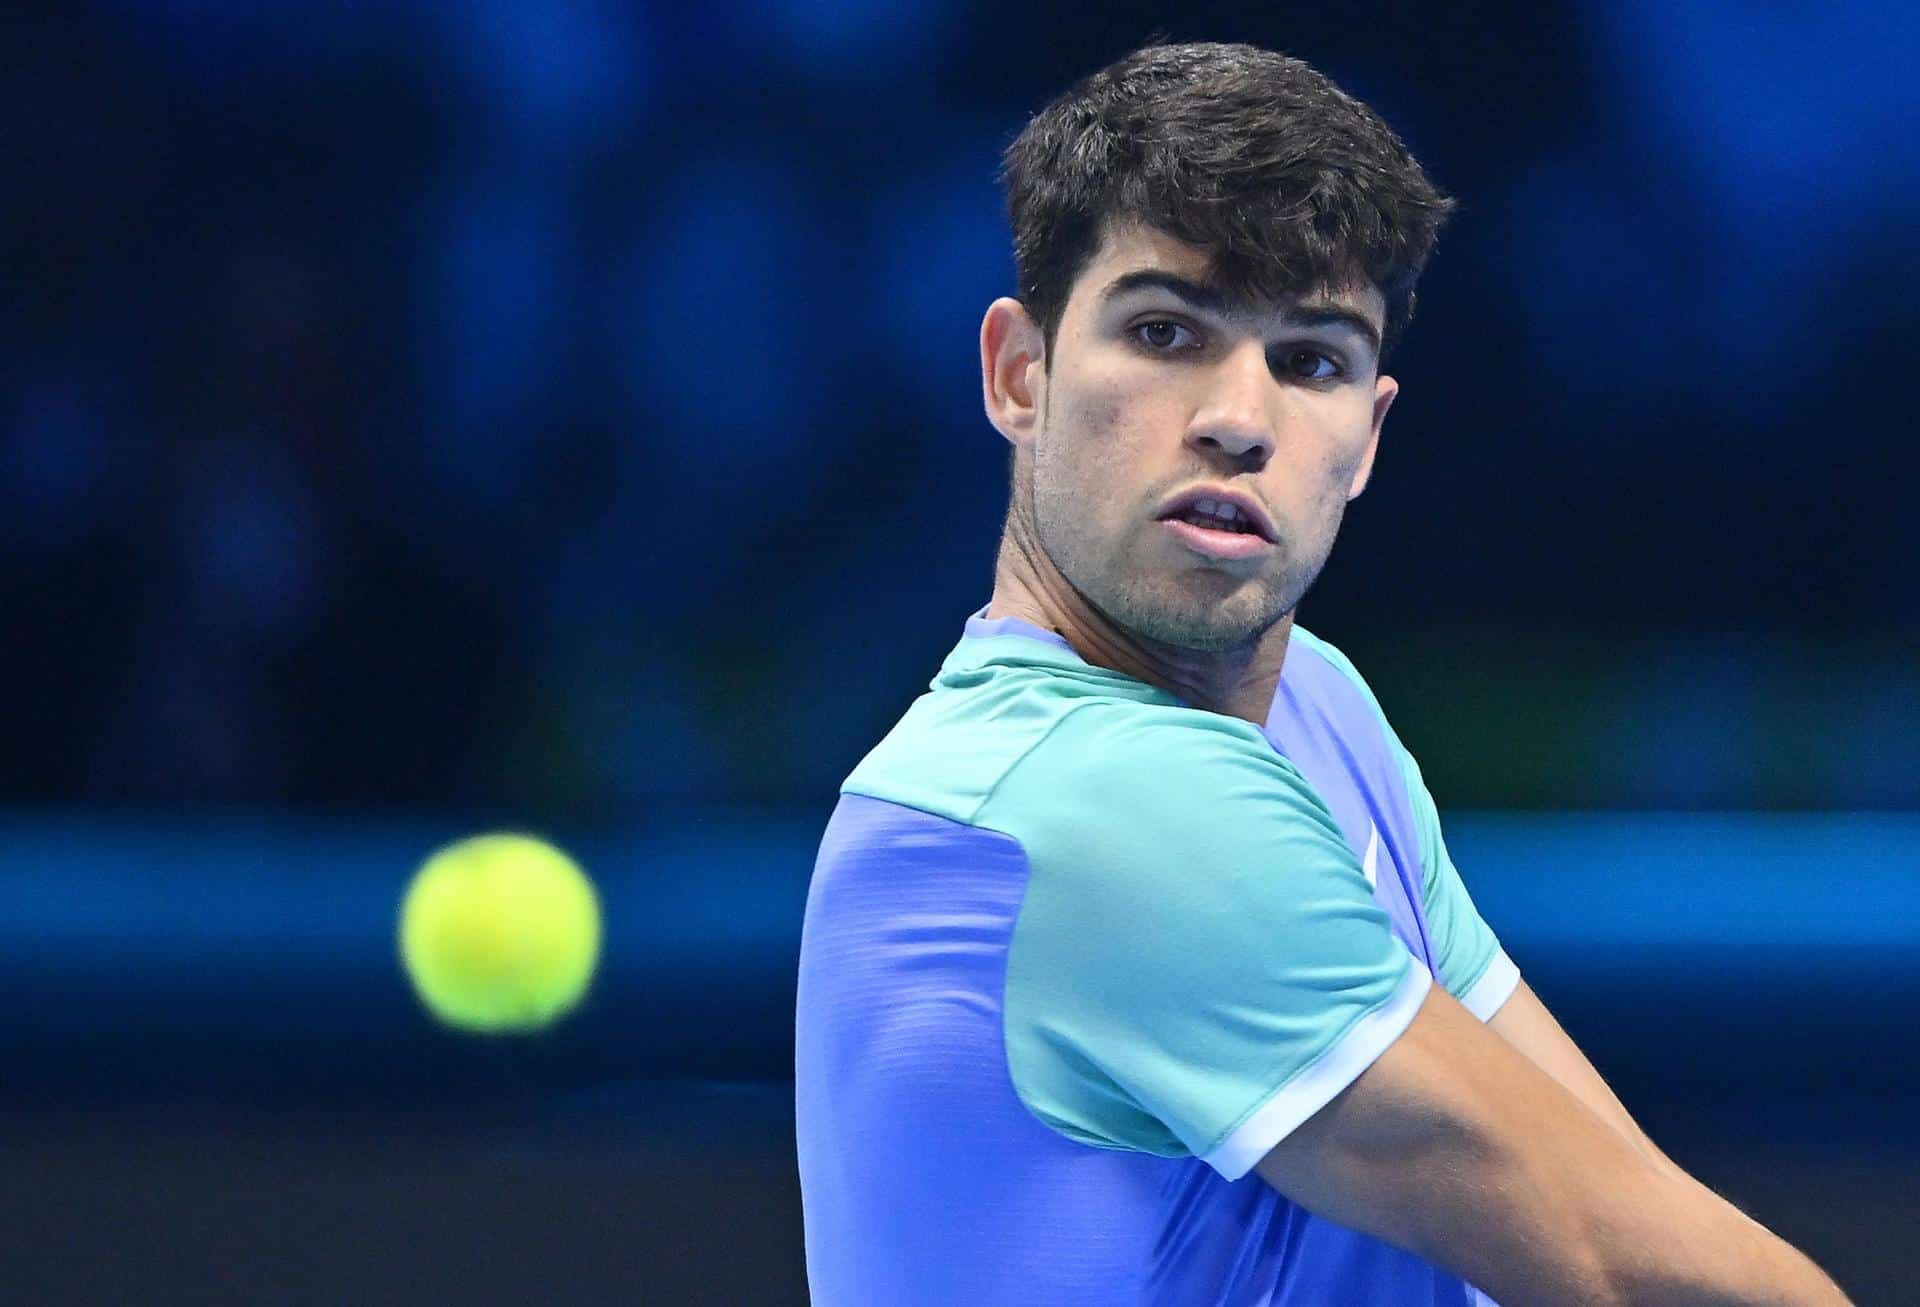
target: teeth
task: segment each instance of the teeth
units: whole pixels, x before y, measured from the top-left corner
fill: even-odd
[[[1208,499],[1197,500],[1194,506],[1195,511],[1232,521],[1240,520],[1245,516],[1237,506],[1227,502]]]

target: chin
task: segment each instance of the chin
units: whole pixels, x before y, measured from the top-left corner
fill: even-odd
[[[1174,646],[1202,653],[1223,653],[1246,647],[1256,641],[1265,628],[1249,628],[1241,625],[1230,629],[1192,628],[1182,638],[1164,641]]]
[[[1114,614],[1120,624],[1142,636],[1164,645],[1203,653],[1221,653],[1242,648],[1258,640],[1284,614],[1284,610],[1267,617],[1265,610],[1249,614],[1246,605],[1228,600],[1197,609],[1191,604],[1130,606],[1132,610]]]

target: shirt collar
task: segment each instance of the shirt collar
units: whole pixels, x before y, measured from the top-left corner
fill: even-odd
[[[942,676],[963,676],[989,665],[1051,668],[1081,679],[1099,680],[1124,697],[1176,706],[1186,706],[1180,699],[1136,678],[1086,662],[1060,634],[1017,617],[987,618],[988,604],[968,617],[962,637],[942,664]]]
[[[1050,644],[1078,658],[1068,642],[1056,632],[1045,629],[1018,617],[988,618],[989,603],[967,618],[962,639],[983,639],[1001,636],[1019,636]]]

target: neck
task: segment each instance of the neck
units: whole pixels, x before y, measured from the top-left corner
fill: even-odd
[[[1010,530],[1002,541],[997,561],[993,596],[986,613],[989,618],[1017,617],[1060,634],[1087,663],[1115,671],[1160,688],[1194,707],[1240,718],[1264,728],[1275,695],[1293,622],[1291,612],[1247,645],[1219,652],[1196,651],[1151,640],[1116,624],[1092,605],[1065,579],[1043,551]]]

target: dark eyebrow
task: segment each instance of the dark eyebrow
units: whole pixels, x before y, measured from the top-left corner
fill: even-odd
[[[1369,319],[1355,310],[1334,303],[1317,302],[1294,306],[1286,315],[1286,320],[1291,324],[1306,328],[1331,327],[1346,327],[1360,335],[1367,343],[1374,357],[1378,357],[1381,346],[1381,335]]]
[[[1135,290],[1156,289],[1164,291],[1200,310],[1224,315],[1233,307],[1227,295],[1216,287],[1163,271],[1148,269],[1130,272],[1119,276],[1102,291],[1101,301],[1107,303]]]
[[[1123,274],[1107,285],[1100,295],[1103,305],[1136,290],[1157,289],[1172,295],[1198,310],[1224,316],[1245,308],[1244,303],[1215,286],[1160,270],[1146,269]],[[1313,301],[1292,306],[1283,317],[1289,325],[1306,328],[1343,327],[1354,331],[1366,341],[1375,357],[1379,354],[1381,343],[1380,333],[1367,317],[1354,310],[1330,301]]]

